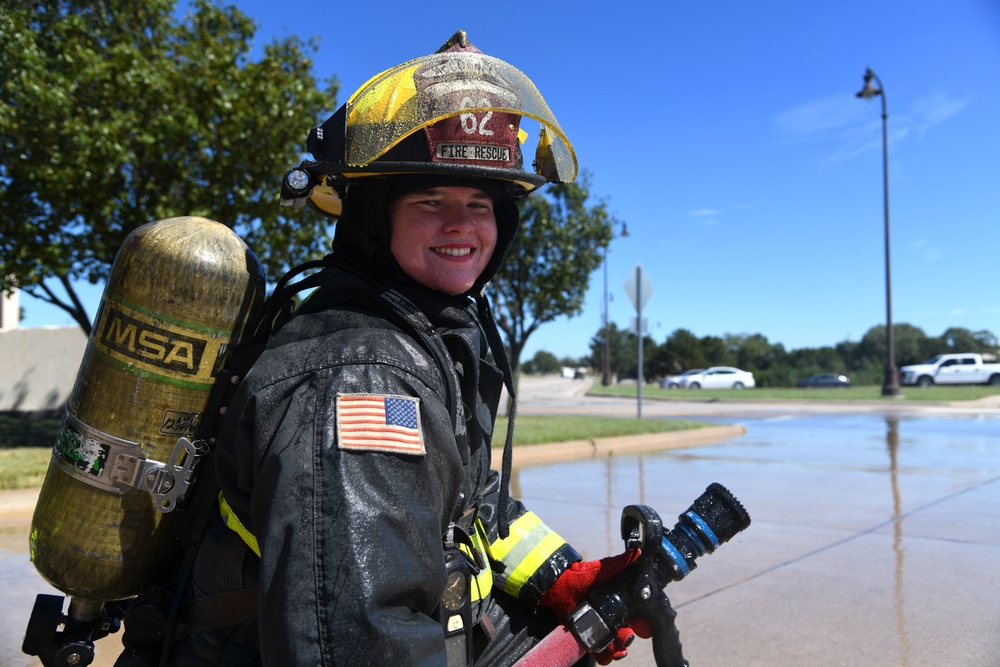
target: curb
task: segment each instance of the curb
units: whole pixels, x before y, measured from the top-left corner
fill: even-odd
[[[0,491],[0,526],[30,521],[40,492],[40,488],[28,489],[6,490]]]
[[[679,431],[573,441],[540,445],[522,445],[514,449],[512,464],[514,468],[534,465],[610,457],[615,455],[636,454],[672,449],[707,445],[726,439],[745,435],[748,429],[740,424],[690,429]],[[499,471],[502,461],[502,448],[494,447],[491,468]]]

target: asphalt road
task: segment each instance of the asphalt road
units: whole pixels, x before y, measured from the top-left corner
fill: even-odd
[[[731,399],[699,398],[697,391],[677,390],[676,395],[669,400],[650,399],[645,393],[641,408],[642,418],[670,417],[719,417],[728,419],[774,415],[847,414],[891,414],[974,415],[990,409],[1000,410],[1000,394],[975,401],[953,403],[897,400],[859,401],[824,401],[818,400],[784,401],[754,398],[752,390],[734,391]],[[586,395],[594,379],[575,380],[552,376],[522,376],[518,390],[518,412],[525,414],[594,414],[623,417],[637,416],[639,407],[637,399]],[[690,400],[679,398],[689,394]]]

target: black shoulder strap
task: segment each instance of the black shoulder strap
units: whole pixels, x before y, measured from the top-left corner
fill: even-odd
[[[466,433],[466,427],[459,380],[454,368],[454,364],[441,336],[437,335],[434,327],[425,314],[403,295],[394,289],[387,288],[378,291],[378,298],[386,307],[382,314],[390,321],[401,322],[405,325],[405,329],[412,333],[425,349],[434,359],[445,382],[446,400],[449,410],[455,421],[453,427],[457,436]]]

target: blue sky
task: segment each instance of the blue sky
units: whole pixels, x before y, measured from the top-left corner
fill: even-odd
[[[997,277],[1000,254],[1000,3],[996,0],[880,0],[665,3],[546,2],[526,3],[384,2],[338,3],[309,0],[237,0],[236,5],[259,23],[258,45],[289,34],[320,38],[314,69],[318,78],[336,74],[342,85],[341,102],[373,73],[434,50],[460,27],[482,51],[513,63],[535,82],[576,149],[580,165],[592,174],[592,190],[628,228],[629,236],[613,241],[607,262],[611,321],[624,329],[636,313],[622,288],[630,272],[641,262],[654,289],[643,314],[657,343],[681,327],[699,336],[759,333],[789,349],[857,341],[871,327],[886,322],[880,101],[856,99],[866,67],[874,69],[885,87],[888,116],[893,320],[938,335],[951,325],[1000,334],[1000,296]],[[601,324],[604,273],[594,272],[582,315],[545,324],[529,339],[524,360],[541,348],[560,356],[583,356]],[[26,326],[72,324],[62,312],[22,295]],[[84,291],[93,316],[101,288]]]

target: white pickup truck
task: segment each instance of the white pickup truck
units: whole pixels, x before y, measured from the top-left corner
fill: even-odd
[[[927,387],[937,384],[987,384],[1000,387],[1000,363],[985,363],[982,355],[973,353],[963,353],[961,354],[944,354],[935,356],[923,364],[903,366],[900,370],[902,384]]]

